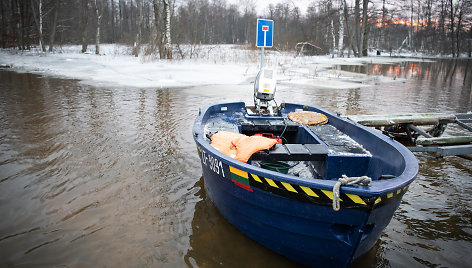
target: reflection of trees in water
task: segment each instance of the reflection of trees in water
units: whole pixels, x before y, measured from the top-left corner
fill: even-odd
[[[223,266],[230,267],[300,267],[300,265],[268,249],[247,237],[228,222],[219,212],[206,193],[204,186],[204,179],[202,176],[192,188],[199,188],[198,192],[194,194],[201,199],[196,203],[194,216],[191,224],[192,228],[192,233],[189,238],[190,240],[190,248],[184,256],[185,263],[190,267],[219,267]],[[379,241],[368,253],[353,263],[353,267],[372,267],[376,264],[381,263],[389,264],[382,254],[383,247],[390,245],[381,245],[383,241]]]
[[[471,76],[472,70],[472,64],[471,62],[472,60],[468,59],[466,62],[465,66],[463,82],[464,87],[471,90],[472,92],[472,74]]]
[[[164,150],[164,155],[174,155],[178,152],[174,146],[168,146],[177,144],[176,133],[177,132],[176,128],[178,116],[175,112],[179,110],[175,106],[171,97],[171,93],[169,89],[165,89],[163,90],[157,90],[156,95],[156,101],[154,109],[155,130],[159,142],[163,145],[161,149]]]
[[[48,180],[50,175],[57,171],[57,165],[70,157],[64,150],[66,146],[63,140],[57,138],[63,136],[68,131],[62,118],[61,102],[56,95],[57,88],[61,88],[56,79],[50,78],[43,78],[37,75],[1,71],[0,76],[2,83],[2,89],[0,94],[1,130],[2,137],[0,143],[10,146],[7,154],[11,155],[9,161],[23,165],[26,169],[14,175],[28,180],[30,185]],[[43,172],[39,175],[34,173]]]
[[[2,132],[6,131],[10,131],[12,136],[22,140],[19,144],[33,144],[37,143],[38,148],[29,152],[34,155],[38,151],[43,151],[47,138],[48,124],[53,120],[53,116],[47,116],[48,99],[41,93],[41,83],[37,75],[29,74],[19,74],[12,72],[2,72],[0,77],[5,85],[2,89],[1,96],[3,100],[0,107],[2,114]],[[18,151],[24,151],[24,149],[18,148]]]
[[[361,89],[357,88],[355,89],[349,89],[346,103],[347,107],[346,108],[346,113],[348,114],[352,114],[360,110],[360,99],[361,95],[360,93]]]
[[[395,218],[404,225],[404,231],[412,241],[419,243],[426,242],[432,248],[436,247],[440,248],[444,245],[443,241],[472,241],[472,236],[468,231],[472,217],[472,212],[469,205],[472,199],[467,195],[472,189],[469,182],[472,172],[470,161],[459,158],[451,158],[446,161],[439,161],[436,159],[419,158],[420,169],[418,177],[413,185],[409,189],[409,193],[406,199],[402,202],[407,206],[395,213]]]
[[[207,267],[224,266],[231,267],[295,267],[299,265],[282,256],[275,253],[252,240],[239,231],[227,221],[219,212],[206,193],[204,187],[204,180],[202,176],[193,187],[198,187],[200,188],[196,195],[202,199],[196,203],[194,216],[192,222],[192,233],[190,236],[190,248],[184,257],[185,261],[188,266]]]
[[[381,75],[399,78],[403,78],[419,80],[428,80],[435,81],[441,78],[444,82],[454,80],[459,80],[466,79],[468,75],[469,63],[470,60],[456,59],[441,59],[435,60],[433,59],[434,62],[403,62],[395,64],[377,64],[355,65],[342,65],[340,70],[370,75]]]
[[[472,110],[472,90],[471,85],[472,81],[471,68],[471,60],[457,59],[438,59],[433,62],[405,62],[397,64],[368,64],[364,69],[359,66],[341,66],[342,70],[373,75],[383,75],[396,78],[404,78],[410,80],[405,84],[399,84],[393,88],[403,89],[414,94],[404,96],[408,101],[426,106],[417,108],[427,110],[427,111],[444,112],[452,111],[461,112],[466,112]],[[391,100],[394,102],[399,100]]]

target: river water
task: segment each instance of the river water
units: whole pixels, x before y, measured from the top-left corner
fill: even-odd
[[[298,265],[250,240],[225,221],[205,195],[200,163],[191,133],[193,121],[202,105],[224,101],[252,101],[252,85],[174,89],[144,89],[88,86],[80,82],[0,70],[0,266],[45,267],[59,266],[192,267],[260,267],[289,267]],[[420,171],[390,223],[373,249],[352,265],[356,267],[472,267],[472,162],[455,156],[438,160],[419,154]],[[387,83],[370,80],[371,87],[337,90],[284,84],[278,85],[276,98],[280,101],[308,103],[342,114],[370,114],[412,112],[467,112],[472,110],[472,62],[444,60],[432,63],[426,62],[387,65],[341,66],[342,70],[399,78]],[[446,135],[462,133],[460,128],[449,127]]]

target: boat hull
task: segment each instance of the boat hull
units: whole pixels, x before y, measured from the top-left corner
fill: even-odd
[[[278,253],[306,266],[346,267],[355,259],[360,257],[372,248],[391,219],[409,185],[417,174],[417,164],[406,161],[414,158],[409,151],[394,144],[387,154],[409,158],[403,162],[398,159],[389,162],[402,162],[399,169],[403,169],[395,180],[385,182],[375,181],[371,187],[343,187],[341,193],[341,210],[333,211],[333,187],[336,181],[305,179],[255,167],[235,160],[222,154],[210,145],[203,135],[204,123],[208,111],[220,111],[231,112],[233,103],[219,107],[209,107],[198,117],[194,126],[194,136],[201,161],[206,190],[211,200],[226,219],[247,236]],[[367,132],[363,138],[372,140],[378,146],[391,141],[370,130],[355,130]],[[349,157],[344,158],[334,155],[326,160],[327,165],[340,163],[349,166]],[[379,170],[377,166],[386,155],[373,155],[367,167],[371,170]],[[342,122],[338,122],[339,128],[348,131],[353,125],[344,126]],[[240,104],[234,104],[236,113],[241,111]],[[335,121],[334,115],[327,113],[331,120]]]
[[[325,204],[321,205],[310,202],[305,202],[258,188],[255,180],[249,180],[249,185],[243,184],[234,179],[235,172],[247,173],[250,179],[254,174],[262,180],[272,180],[276,185],[280,185],[276,177],[271,179],[269,174],[255,174],[234,168],[216,155],[203,149],[199,145],[198,149],[202,164],[202,168],[205,184],[205,188],[211,200],[226,219],[242,232],[254,240],[278,253],[298,262],[308,266],[346,267],[353,259],[357,258],[369,250],[378,239],[382,231],[388,224],[399,204],[404,191],[391,198],[389,203],[374,209],[343,209],[335,213],[332,207]]]

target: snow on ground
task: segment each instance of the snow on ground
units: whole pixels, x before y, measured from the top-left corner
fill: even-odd
[[[135,57],[131,55],[131,48],[123,45],[100,45],[100,55],[94,55],[94,46],[90,46],[86,54],[81,53],[81,46],[71,45],[56,49],[53,53],[41,53],[37,51],[0,50],[0,66],[9,67],[16,71],[80,80],[84,83],[99,86],[116,86],[145,88],[168,87],[186,87],[208,85],[226,85],[249,84],[254,80],[260,65],[260,50],[247,49],[243,46],[233,45],[219,45],[181,46],[181,52],[174,52],[175,60],[161,60],[152,55]],[[277,66],[278,82],[282,83],[311,86],[317,88],[347,89],[369,86],[363,83],[370,81],[383,82],[393,82],[402,80],[389,77],[374,76],[337,70],[336,65],[361,65],[369,63],[380,64],[389,64],[408,61],[424,61],[420,59],[412,59],[385,57],[347,58],[332,58],[328,56],[313,56],[295,57],[293,53],[266,50],[264,57],[264,68]]]

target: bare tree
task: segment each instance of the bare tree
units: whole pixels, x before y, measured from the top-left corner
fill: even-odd
[[[96,43],[95,48],[95,54],[100,54],[100,47],[99,49],[100,41],[100,34],[101,22],[103,13],[103,9],[100,12],[99,9],[98,4],[98,0],[96,0],[94,1],[95,7],[95,11],[97,19],[96,38],[95,38]],[[103,8],[103,4],[102,7]]]
[[[362,24],[358,48],[359,46],[358,56],[367,56],[367,29],[367,25],[368,21],[367,18],[368,6],[369,0],[363,0],[363,9],[362,14],[363,12],[362,19]]]
[[[111,31],[112,29],[111,38],[111,42],[114,43],[115,43],[115,35],[116,37],[115,30],[115,2],[114,0],[110,0],[111,2]]]
[[[134,47],[133,49],[133,53],[135,57],[138,57],[141,45],[142,25],[142,20],[143,22],[142,15],[142,0],[136,0],[137,8],[137,33],[135,39]]]
[[[17,18],[15,19],[16,23],[16,28],[12,27],[13,31],[12,31],[14,34],[16,29],[17,43],[17,45],[19,49],[25,49],[24,42],[24,36],[23,31],[24,27],[23,20],[20,19],[21,15],[21,13],[24,13],[21,7],[20,2],[17,1],[16,4],[17,5],[15,8],[15,2],[12,1],[11,5],[14,10],[12,13],[13,16]],[[33,2],[31,0],[31,6],[33,6]],[[34,16],[35,18],[36,20],[36,16]],[[37,24],[35,20],[36,26]]]
[[[153,29],[150,43],[150,47],[151,53],[155,53],[156,49],[156,47],[159,52],[160,56],[160,58],[163,58],[164,53],[163,52],[164,50],[162,46],[161,30],[160,23],[160,16],[158,0],[153,0],[153,6],[154,18]]]
[[[413,19],[414,9],[413,0],[411,0],[410,20],[409,35],[409,48],[412,49],[413,49],[413,43],[414,45],[413,38],[413,32],[414,26]]]
[[[354,10],[355,14],[354,15],[355,19],[354,24],[354,41],[355,46],[354,49],[353,49],[356,56],[360,57],[360,50],[361,52],[360,45],[360,31],[361,33],[360,24],[360,0],[355,0],[355,6]]]
[[[352,30],[350,26],[349,19],[348,7],[346,3],[346,0],[342,0],[343,6],[344,7],[343,12],[344,19],[346,28],[344,29],[346,30],[348,39],[347,38],[348,45],[347,43],[348,53],[348,57],[350,57],[351,49],[355,54],[354,50],[355,52],[354,46],[355,48],[354,41],[352,35]]]
[[[38,29],[39,41],[39,45],[41,50],[44,52],[46,51],[43,39],[43,21],[42,4],[42,0],[39,0],[38,9],[39,13],[36,13],[35,5],[34,4],[34,0],[31,0],[31,5],[33,13],[33,16]]]
[[[85,53],[87,50],[88,42],[87,37],[87,33],[88,15],[88,0],[82,0],[82,9],[83,14],[82,19],[82,53]]]
[[[59,10],[60,1],[59,0],[55,0],[54,11],[52,26],[51,32],[50,35],[49,51],[52,52],[53,50],[54,42],[55,38],[57,21]]]
[[[343,5],[343,1],[340,1],[339,12],[339,22],[338,41],[338,57],[342,57],[343,56],[344,42],[344,24]]]
[[[332,39],[332,58],[334,58],[336,47],[336,41],[334,29],[334,24],[333,19],[331,19],[330,28]]]
[[[170,11],[170,7],[169,0],[163,0],[164,10],[164,21],[165,25],[164,38],[163,42],[164,44],[164,58],[168,59],[172,59],[172,53],[171,32],[171,24]]]
[[[464,12],[468,12],[464,9],[466,9],[468,4],[470,6],[472,5],[469,1],[465,0],[461,0],[456,3],[456,12],[457,16],[456,20],[457,22],[456,35],[456,57],[460,57],[461,40],[460,36],[462,29],[463,26]]]

